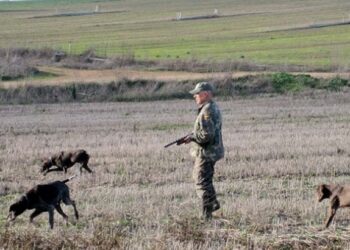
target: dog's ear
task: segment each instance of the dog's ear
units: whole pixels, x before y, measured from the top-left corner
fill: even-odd
[[[42,161],[40,165],[40,171],[42,172],[48,169],[52,166],[52,157],[48,158],[43,158],[41,159]]]
[[[15,220],[16,219],[15,212],[13,211],[9,211],[9,213],[7,217],[7,222],[10,222]]]
[[[323,186],[325,185],[321,184],[323,185],[318,185],[316,189],[316,197],[319,202],[320,202],[323,195]]]
[[[43,157],[40,159],[40,163],[43,164],[48,161],[49,161],[49,158],[45,157]]]
[[[330,197],[332,193],[328,185],[324,184],[322,184],[318,186],[317,191],[317,197],[319,202],[323,201],[322,200]]]

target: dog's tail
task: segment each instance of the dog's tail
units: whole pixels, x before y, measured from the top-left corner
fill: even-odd
[[[75,178],[76,177],[78,176],[76,175],[74,175],[72,176],[67,179],[62,181],[64,183],[65,183]]]

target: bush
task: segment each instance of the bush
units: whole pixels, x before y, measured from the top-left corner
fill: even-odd
[[[27,61],[19,57],[12,57],[14,58],[10,58],[7,60],[0,60],[0,80],[4,80],[4,81],[17,79],[20,78],[25,77],[32,76],[36,75],[39,71],[34,67],[30,65]]]
[[[336,78],[330,80],[328,84],[327,89],[334,91],[340,91],[342,87],[347,86],[348,84],[348,80],[342,79],[340,77],[336,77]]]
[[[283,72],[279,73],[276,73],[272,75],[272,85],[274,90],[279,93],[292,92],[297,92],[303,89],[303,85],[301,82],[297,81],[296,77],[290,74]]]
[[[320,80],[316,78],[314,78],[309,75],[297,75],[295,78],[301,85],[312,88],[316,88],[320,87]]]

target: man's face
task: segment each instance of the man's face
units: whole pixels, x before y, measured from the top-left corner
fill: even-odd
[[[193,95],[194,98],[197,105],[201,105],[208,101],[209,99],[209,93],[206,91],[202,91],[197,94]]]

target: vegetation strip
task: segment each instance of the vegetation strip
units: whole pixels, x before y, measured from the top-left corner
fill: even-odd
[[[91,83],[75,83],[63,86],[26,86],[11,88],[0,88],[0,104],[19,104],[42,103],[81,102],[129,101],[151,101],[156,100],[187,99],[192,97],[188,92],[197,81],[186,81],[172,82],[145,80],[135,80],[123,79],[105,84]],[[230,78],[222,79],[211,79],[217,89],[216,96],[220,97],[249,96],[255,96],[263,94],[275,94],[302,93],[308,90],[314,91],[318,90],[329,91],[340,91],[344,88],[349,87],[349,80],[338,77],[330,79],[322,79],[314,78],[309,75],[294,75],[282,72],[268,75],[249,76],[235,79]]]

